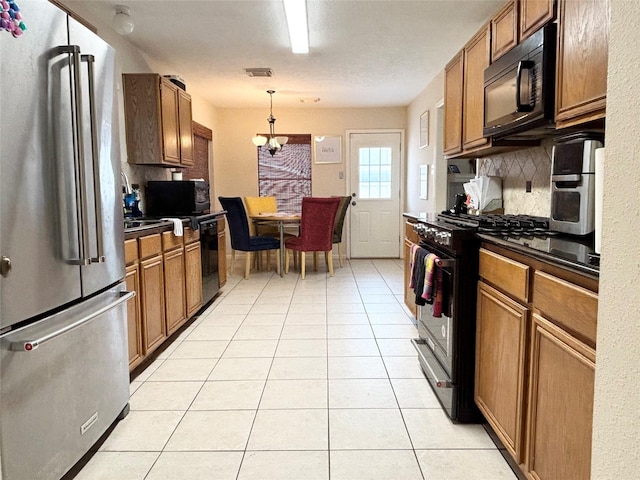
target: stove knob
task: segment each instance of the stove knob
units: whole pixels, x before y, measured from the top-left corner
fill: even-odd
[[[447,232],[439,232],[438,235],[437,239],[438,243],[442,244],[447,246],[450,245],[451,239],[451,233]]]

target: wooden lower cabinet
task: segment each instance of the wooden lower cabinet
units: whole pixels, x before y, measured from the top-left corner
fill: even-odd
[[[144,346],[145,354],[149,354],[162,343],[167,336],[165,319],[164,294],[164,280],[163,261],[162,254],[140,261],[140,291]]]
[[[218,235],[218,264],[219,284],[219,288],[225,285],[227,281],[227,273],[226,250],[226,232],[225,234],[226,222],[224,216],[220,216],[217,221]]]
[[[510,453],[518,463],[522,462],[522,443],[524,431],[525,367],[528,313],[529,309],[481,281],[478,286],[476,343],[475,401],[487,420]]]
[[[598,298],[598,279],[497,246],[483,243],[480,254],[477,314],[475,400],[488,422],[529,480],[586,480],[590,479]]]
[[[201,246],[199,241],[185,245],[185,275],[186,311],[187,317],[191,317],[201,307],[203,302],[202,291],[202,277],[201,254]]]
[[[528,420],[529,430],[527,445],[527,473],[530,478],[538,480],[584,480],[590,478],[592,425],[595,371],[595,350],[569,335],[562,329],[540,315],[534,313],[531,358],[531,373]]]
[[[128,290],[136,292],[136,296],[128,302],[129,354],[130,372],[137,366],[202,307],[202,279],[201,248],[199,231],[185,227],[183,236],[177,237],[170,231],[145,235],[137,238],[125,240],[126,281]],[[222,240],[225,240],[223,231]]]
[[[404,257],[404,301],[405,305],[413,315],[416,320],[417,318],[417,307],[415,301],[416,296],[413,290],[410,286],[411,278],[411,267],[410,263],[411,259],[411,245],[419,243],[419,237],[413,228],[416,222],[415,221],[407,220],[405,222],[404,249],[403,253]]]
[[[141,313],[140,308],[140,279],[138,262],[126,267],[126,273],[125,278],[127,290],[136,292],[136,295],[127,302],[129,365],[130,370],[136,367],[144,358],[143,342]]]
[[[412,242],[406,239],[405,238],[404,245],[404,302],[406,306],[412,313],[415,318],[417,318],[417,307],[415,301],[416,296],[413,290],[410,286],[411,277],[411,269],[410,260]]]
[[[163,254],[163,260],[165,276],[164,286],[165,294],[165,303],[166,325],[167,335],[170,335],[187,320],[186,310],[185,277],[185,260],[184,247],[180,246]]]

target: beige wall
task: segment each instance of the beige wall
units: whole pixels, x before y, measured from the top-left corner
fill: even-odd
[[[640,189],[640,121],[637,114],[640,109],[640,100],[636,79],[640,77],[640,64],[637,60],[637,52],[640,45],[640,31],[637,27],[637,20],[640,16],[640,3],[636,0],[611,0],[611,27],[609,51],[609,70],[607,104],[606,152],[604,185],[602,265],[600,275],[600,286],[598,324],[592,472],[592,480],[627,479],[638,478],[640,470],[640,456],[637,451],[640,444],[640,296],[640,252],[638,237],[640,214],[635,198]]]
[[[441,155],[442,145],[442,133],[438,134],[437,110],[436,105],[442,101],[444,93],[444,70],[431,81],[407,109],[406,130],[407,157],[405,205],[404,211],[416,213],[421,212],[436,212],[445,208],[446,188],[446,163],[438,153]],[[420,115],[429,110],[429,145],[424,148],[419,148]],[[419,165],[428,165],[428,194],[426,199],[420,199]]]
[[[326,109],[313,107],[307,108],[277,108],[277,96],[274,96],[274,106],[273,113],[276,118],[275,129],[277,134],[342,135],[343,162],[339,164],[312,164],[312,192],[314,196],[345,195],[347,191],[348,167],[345,136],[347,130],[378,129],[405,129],[406,108]],[[265,93],[265,107],[258,109],[217,109],[217,125],[214,129],[214,188],[217,196],[235,196],[256,195],[258,191],[257,180],[257,151],[251,140],[256,133],[268,132],[267,118],[269,114],[268,98]],[[344,172],[344,179],[340,179],[340,172]]]

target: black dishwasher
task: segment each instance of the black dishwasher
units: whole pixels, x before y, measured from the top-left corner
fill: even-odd
[[[202,279],[203,299],[203,306],[212,300],[219,291],[219,270],[217,218],[210,218],[199,222],[200,237],[201,249]]]

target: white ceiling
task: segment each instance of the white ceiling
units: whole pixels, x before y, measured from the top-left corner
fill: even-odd
[[[309,55],[292,54],[290,50],[283,5],[280,0],[62,0],[66,5],[91,23],[110,25],[118,4],[129,6],[136,27],[127,39],[161,64],[171,65],[172,71],[158,73],[180,75],[186,82],[188,91],[196,91],[217,107],[261,107],[269,104],[266,89],[275,89],[274,106],[302,106],[301,98],[321,98],[320,102],[311,104],[316,107],[387,107],[408,105],[478,29],[505,3],[501,0],[307,0],[310,46]],[[270,67],[275,72],[273,78],[249,78],[243,70],[248,67]]]

